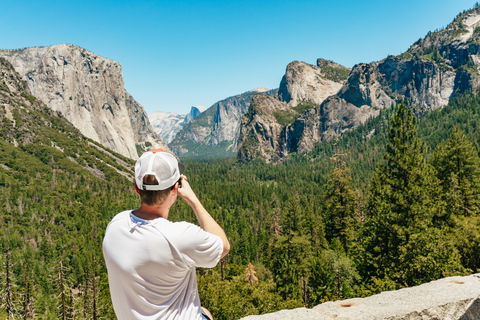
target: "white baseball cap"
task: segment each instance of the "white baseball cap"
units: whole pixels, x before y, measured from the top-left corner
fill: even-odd
[[[184,166],[178,162],[176,157],[162,149],[156,149],[143,153],[142,155],[137,161],[135,167],[135,181],[139,190],[147,190],[149,191],[164,190],[174,185],[180,178],[180,176],[183,172]],[[153,175],[157,180],[158,184],[152,185],[143,185],[143,178],[147,175]]]

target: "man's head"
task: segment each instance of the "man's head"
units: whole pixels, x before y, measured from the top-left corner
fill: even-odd
[[[184,168],[183,164],[178,163],[177,159],[171,154],[161,149],[156,149],[144,153],[137,161],[135,167],[135,184],[142,202],[148,205],[159,204],[163,203],[171,190],[179,180]]]

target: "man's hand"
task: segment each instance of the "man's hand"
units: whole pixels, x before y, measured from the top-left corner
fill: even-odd
[[[186,176],[185,175],[181,175],[180,180],[181,178],[181,187],[178,188],[178,194],[186,201],[188,205],[193,206],[195,202],[199,202],[199,201],[192,189],[187,180],[188,180]]]

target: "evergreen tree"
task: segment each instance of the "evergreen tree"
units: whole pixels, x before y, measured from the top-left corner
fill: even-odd
[[[286,300],[291,299],[300,299],[302,296],[302,287],[306,286],[306,282],[308,278],[309,263],[312,253],[310,237],[308,234],[303,235],[301,228],[301,211],[298,197],[293,195],[288,202],[284,210],[283,234],[274,234],[271,241],[270,258],[270,265],[279,294]]]
[[[347,254],[355,238],[355,231],[358,224],[358,219],[355,213],[356,209],[356,195],[351,186],[351,178],[349,174],[349,170],[346,166],[344,162],[338,159],[338,155],[333,158],[335,166],[330,174],[330,178],[327,183],[327,192],[324,198],[325,208],[325,215],[327,239],[331,242],[335,237],[340,241]]]
[[[359,275],[356,269],[353,261],[342,252],[339,253],[333,250],[328,249],[323,251],[320,257],[314,257],[312,260],[312,265],[309,282],[310,286],[311,306],[327,301],[350,298],[354,295],[353,285],[359,279]]]
[[[443,219],[445,214],[445,204],[441,197],[441,188],[433,167],[425,162],[426,144],[416,137],[416,119],[411,109],[407,110],[405,105],[401,103],[388,128],[388,139],[387,150],[384,156],[386,162],[378,167],[371,182],[368,201],[368,210],[364,233],[364,244],[365,250],[364,271],[368,277],[375,277],[388,281],[392,280],[400,286],[417,284],[462,270],[457,251],[434,226],[434,220]],[[437,242],[443,243],[442,251],[437,248]]]
[[[437,176],[441,181],[449,214],[461,214],[466,216],[477,215],[480,209],[480,159],[474,146],[460,128],[457,125],[453,130],[447,142],[439,144],[434,151],[431,162],[437,171]]]

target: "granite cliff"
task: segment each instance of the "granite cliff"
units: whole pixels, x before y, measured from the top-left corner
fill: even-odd
[[[123,77],[120,64],[73,45],[62,44],[49,47],[29,48],[21,50],[1,50],[0,55],[9,61],[15,69],[27,83],[32,95],[46,103],[49,108],[59,112],[86,136],[123,155],[133,159],[138,158],[138,153],[146,148],[167,147],[155,134],[141,105],[136,102],[124,89]]]
[[[347,79],[337,92],[320,101],[327,93],[322,96],[315,94],[312,88],[326,88],[325,71],[323,76],[315,76],[314,66],[306,67],[300,64],[295,69],[289,65],[279,91],[279,99],[291,105],[296,105],[301,101],[311,103],[311,108],[305,110],[284,127],[285,134],[279,137],[278,145],[286,145],[287,149],[276,153],[286,155],[291,152],[305,153],[311,151],[316,142],[330,139],[365,122],[368,118],[377,116],[381,109],[388,108],[401,99],[420,116],[424,113],[444,106],[457,94],[476,88],[480,83],[480,76],[478,68],[480,61],[480,7],[459,14],[445,29],[432,33],[414,43],[406,52],[398,56],[390,56],[380,61],[367,64],[361,63],[354,66]],[[265,139],[251,140],[248,145],[249,151],[241,150],[246,147],[239,144],[237,156],[242,161],[249,161],[248,154],[264,155],[261,150],[270,148],[264,144]],[[259,135],[246,129],[250,125],[246,121],[241,131],[251,137]],[[331,64],[327,71],[336,70],[338,75],[346,73]],[[267,158],[267,161],[280,162],[283,158]],[[319,60],[317,67],[323,66],[326,60]],[[263,106],[255,106],[258,111]],[[239,140],[246,140],[241,136]]]
[[[295,106],[304,101],[312,103],[319,104],[324,101],[327,97],[337,93],[345,82],[351,70],[334,62],[322,59],[317,59],[317,66],[311,65],[304,62],[298,61],[291,62],[286,68],[286,72],[280,83],[278,96],[280,101],[284,101],[291,105]]]
[[[258,88],[239,95],[233,96],[216,103],[186,125],[177,134],[169,146],[176,154],[186,157],[226,157],[235,155],[240,126],[241,116],[247,111],[253,96],[258,93],[266,95],[275,95],[278,90],[271,90],[264,88]]]

